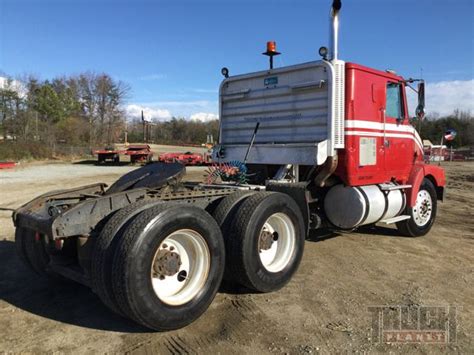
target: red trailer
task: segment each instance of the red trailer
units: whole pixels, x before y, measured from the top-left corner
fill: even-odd
[[[169,163],[176,162],[181,153],[163,153],[159,155],[159,161],[162,162]]]
[[[94,151],[94,154],[98,156],[98,164],[105,163],[107,160],[115,162],[113,163],[119,163],[120,159],[119,157],[120,151],[115,149],[114,147],[106,147],[102,150],[100,150]]]
[[[127,149],[121,152],[123,153],[121,154],[130,156],[130,160],[133,165],[133,163],[142,162],[148,162],[152,160],[152,158],[153,154],[149,145],[145,144],[138,144],[136,145],[129,145]]]
[[[103,163],[108,160],[112,160],[115,164],[120,162],[120,155],[126,155],[130,157],[130,162],[133,164],[139,162],[148,162],[152,160],[153,154],[149,145],[145,144],[138,144],[134,145],[129,145],[126,149],[122,150],[118,150],[112,147],[107,147],[103,150],[93,151],[98,157],[98,164]]]
[[[6,162],[0,162],[0,169],[10,169],[15,167],[17,163],[8,161]]]
[[[164,153],[159,155],[159,161],[168,163],[177,162],[187,166],[205,165],[206,161],[203,155],[199,153],[194,153],[189,151],[184,153],[176,153],[178,152],[170,153]]]

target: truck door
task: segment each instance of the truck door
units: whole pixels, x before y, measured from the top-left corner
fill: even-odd
[[[410,170],[413,157],[414,145],[412,128],[408,121],[408,116],[406,110],[406,102],[404,85],[398,82],[388,81],[386,87],[386,96],[385,115],[383,125],[383,129],[384,135],[383,139],[384,151],[385,169],[388,179],[398,179]]]

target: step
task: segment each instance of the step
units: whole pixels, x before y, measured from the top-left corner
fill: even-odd
[[[402,215],[391,218],[382,220],[378,223],[383,223],[389,225],[387,224],[391,224],[405,220],[407,220],[411,218],[411,216],[407,215]]]
[[[384,191],[390,191],[403,189],[407,189],[412,187],[412,185],[402,185],[384,184],[380,184],[380,189]]]

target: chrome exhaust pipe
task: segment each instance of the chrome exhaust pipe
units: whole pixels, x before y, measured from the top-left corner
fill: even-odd
[[[329,60],[334,61],[338,59],[338,45],[339,23],[339,13],[341,9],[342,5],[341,0],[333,0],[333,2],[330,13],[330,41]]]

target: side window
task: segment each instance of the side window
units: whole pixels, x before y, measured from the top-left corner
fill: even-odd
[[[390,82],[387,84],[386,99],[386,116],[399,119],[402,118],[401,94],[401,88],[399,84]]]

